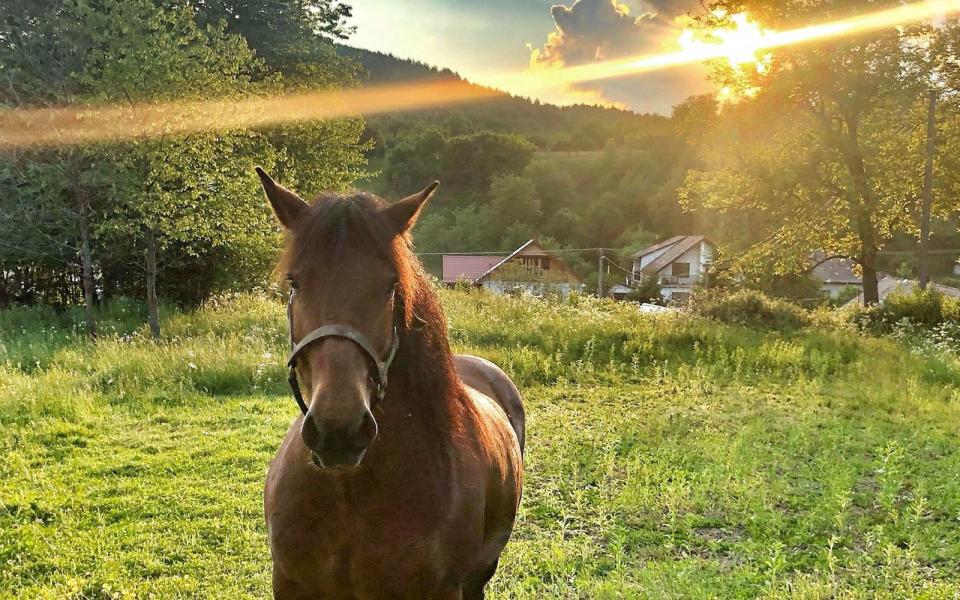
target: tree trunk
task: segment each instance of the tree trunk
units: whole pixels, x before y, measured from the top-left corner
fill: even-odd
[[[98,332],[96,316],[94,311],[95,285],[93,273],[89,226],[89,200],[86,190],[81,188],[77,192],[77,196],[79,212],[79,224],[81,243],[80,250],[82,266],[82,284],[84,295],[84,302],[87,331],[90,338],[96,340]]]
[[[877,259],[877,250],[874,248],[864,248],[861,259],[861,267],[863,274],[863,281],[862,285],[863,289],[864,306],[867,306],[879,303],[879,296],[876,259]]]
[[[863,273],[862,287],[865,306],[880,303],[877,277],[878,235],[872,219],[876,206],[876,201],[871,189],[862,153],[859,146],[858,125],[857,120],[851,119],[847,121],[847,138],[841,149],[846,159],[848,171],[852,178],[857,196],[857,203],[851,207],[853,220],[858,234],[861,250],[860,263]]]
[[[929,98],[927,120],[926,156],[920,230],[920,246],[918,270],[918,280],[921,289],[925,289],[930,280],[929,269],[929,260],[928,256],[929,248],[931,208],[933,196],[933,173],[936,147],[937,125],[936,117],[937,103],[937,97],[936,92],[931,92]]]
[[[145,264],[146,268],[146,286],[148,317],[149,324],[152,336],[156,339],[161,336],[158,300],[156,292],[156,283],[158,270],[157,265],[157,257],[156,238],[153,230],[148,230],[146,236]]]

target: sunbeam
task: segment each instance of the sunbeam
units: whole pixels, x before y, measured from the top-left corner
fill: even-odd
[[[482,100],[495,96],[496,92],[454,79],[346,90],[317,92],[272,97],[100,106],[76,106],[0,112],[0,149],[69,145],[204,131],[266,126],[359,115],[422,109]]]

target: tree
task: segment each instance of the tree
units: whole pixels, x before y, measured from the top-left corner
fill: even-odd
[[[910,57],[904,33],[892,31],[779,50],[758,69],[739,69],[718,61],[712,73],[717,86],[742,98],[710,132],[709,156],[703,155],[706,168],[689,176],[681,193],[686,206],[724,211],[749,209],[769,215],[770,231],[738,258],[738,264],[773,264],[778,273],[802,269],[808,253],[817,250],[853,259],[862,270],[865,303],[878,302],[877,263],[879,252],[898,229],[908,226],[910,211],[920,196],[920,179],[904,175],[922,172],[923,155],[916,146],[917,130],[924,121],[916,119],[919,90],[917,75],[905,67]],[[790,0],[721,0],[710,4],[712,11],[702,24],[712,28],[727,15],[745,11],[767,26],[785,27],[793,23],[842,17],[859,10],[875,10],[881,3]]]
[[[524,177],[512,175],[496,176],[490,186],[490,203],[492,211],[492,224],[496,229],[503,231],[515,224],[521,224],[528,232],[527,240],[536,232],[530,230],[539,226],[542,216],[540,199],[532,182]]]
[[[91,335],[96,332],[93,305],[99,292],[146,293],[152,332],[159,334],[158,295],[164,266],[189,271],[211,283],[201,289],[212,290],[215,282],[232,282],[247,286],[264,278],[280,241],[249,167],[257,163],[272,167],[297,186],[307,190],[343,189],[364,171],[361,118],[268,128],[262,131],[226,131],[170,136],[160,131],[130,142],[11,152],[0,157],[0,212],[3,230],[11,235],[0,249],[0,270],[25,283],[39,278],[68,281],[79,272]],[[226,98],[350,84],[356,66],[336,56],[330,38],[341,35],[349,9],[337,2],[286,0],[259,2],[164,3],[151,0],[106,0],[71,2],[11,0],[12,9],[0,15],[0,103],[8,108],[83,103],[137,104],[156,100]],[[22,285],[20,296],[44,299]]]
[[[448,138],[440,163],[440,169],[443,181],[453,190],[461,191],[466,190],[483,193],[489,188],[492,178],[497,175],[515,175],[521,173],[532,159],[535,147],[522,137],[514,134],[504,134],[489,132],[480,133]]]
[[[580,217],[572,210],[568,208],[560,208],[548,219],[543,227],[543,232],[557,239],[562,240],[567,243],[579,244],[584,237],[583,229]]]
[[[352,84],[358,72],[355,63],[338,58],[332,40],[346,38],[352,30],[346,23],[351,15],[351,7],[336,0],[186,0],[195,12],[198,24],[203,28],[210,26],[225,26],[227,31],[245,40],[247,44],[265,64],[266,68],[255,73],[257,79],[281,79],[287,87],[326,88]]]
[[[657,241],[657,236],[644,228],[643,226],[637,226],[625,232],[613,242],[616,248],[621,248],[622,250],[618,257],[621,261],[630,263],[634,254],[650,246]]]
[[[388,192],[399,195],[410,189],[417,189],[438,176],[438,164],[441,160],[448,140],[438,128],[430,127],[412,133],[392,147],[387,153],[384,174]]]

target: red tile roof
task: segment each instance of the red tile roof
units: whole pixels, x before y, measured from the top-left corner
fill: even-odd
[[[443,255],[443,283],[455,283],[460,280],[465,280],[472,283],[478,279],[499,263],[504,260],[504,256],[481,256],[459,255]]]

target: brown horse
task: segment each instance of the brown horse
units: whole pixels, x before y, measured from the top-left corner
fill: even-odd
[[[451,355],[446,322],[433,290],[411,250],[409,231],[437,183],[413,196],[389,205],[371,195],[321,196],[310,205],[257,169],[275,213],[290,235],[282,266],[294,291],[290,303],[292,385],[305,413],[293,423],[270,467],[265,485],[265,513],[273,560],[273,589],[277,599],[481,598],[512,530],[521,493],[524,414],[517,388],[498,367],[480,358]]]

